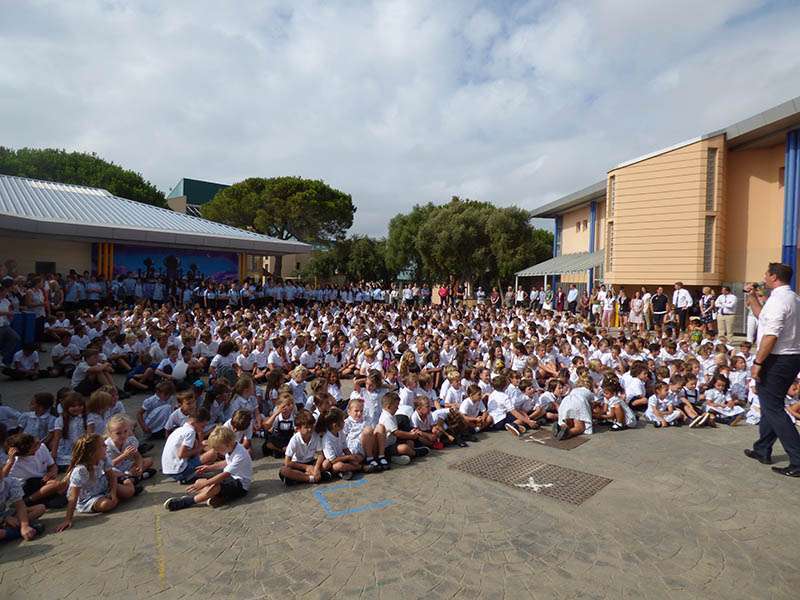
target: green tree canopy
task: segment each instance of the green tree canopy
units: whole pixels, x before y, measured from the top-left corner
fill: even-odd
[[[394,275],[405,268],[415,267],[417,279],[434,280],[445,280],[450,277],[477,282],[511,281],[515,272],[552,257],[552,233],[531,226],[529,213],[517,207],[500,208],[488,203],[454,197],[448,204],[415,206],[410,213],[397,215],[390,222],[385,254],[385,263],[390,274]]]
[[[314,277],[325,280],[341,275],[351,282],[368,281],[388,281],[389,276],[385,263],[385,240],[371,238],[367,236],[354,236],[350,238],[338,240],[329,245],[327,249],[314,252],[310,261],[306,266],[303,272],[303,277]]]
[[[137,173],[105,160],[92,153],[70,152],[58,149],[45,149],[23,148],[16,150],[0,146],[0,173],[16,176],[106,189],[116,196],[160,207],[166,207],[163,193]]]
[[[328,242],[342,237],[352,224],[355,211],[351,196],[330,187],[321,180],[311,180],[298,177],[276,177],[272,178],[248,178],[218,192],[212,201],[202,206],[202,213],[205,218],[240,228],[251,229],[281,239],[292,239],[312,243]]]

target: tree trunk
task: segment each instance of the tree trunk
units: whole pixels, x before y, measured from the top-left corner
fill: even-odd
[[[275,255],[275,265],[273,275],[273,277],[282,277],[282,269],[283,255]]]

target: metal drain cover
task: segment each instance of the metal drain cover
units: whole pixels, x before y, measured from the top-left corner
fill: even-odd
[[[613,480],[560,466],[553,465],[498,451],[491,451],[454,464],[451,468],[485,479],[578,506],[608,485]]]

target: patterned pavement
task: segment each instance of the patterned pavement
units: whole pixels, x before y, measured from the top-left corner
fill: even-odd
[[[0,595],[4,598],[198,598],[449,598],[796,598],[800,583],[796,561],[800,524],[797,502],[800,481],[778,476],[742,455],[756,431],[748,428],[642,430],[599,434],[570,452],[516,439],[504,432],[485,436],[467,449],[448,449],[404,467],[347,482],[285,488],[277,478],[277,459],[256,459],[254,488],[245,500],[215,510],[205,506],[169,514],[160,504],[181,487],[156,477],[143,494],[108,515],[78,516],[73,528],[62,534],[53,533],[64,511],[45,514],[46,534],[33,542],[0,545]],[[542,488],[505,485],[450,468],[492,450],[613,480],[577,507],[542,494]],[[53,388],[53,380],[30,383],[0,383],[4,402],[21,409],[35,390]],[[779,448],[775,458],[786,460]],[[128,406],[142,402],[139,395]]]

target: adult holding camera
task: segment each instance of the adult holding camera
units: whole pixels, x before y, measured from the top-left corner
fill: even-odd
[[[777,474],[800,478],[800,435],[784,409],[784,400],[789,387],[795,380],[800,370],[800,299],[789,286],[793,273],[792,267],[781,263],[770,263],[764,277],[764,286],[771,291],[769,298],[762,305],[756,286],[750,285],[746,287],[748,305],[758,319],[757,352],[752,369],[752,377],[757,381],[756,390],[761,404],[761,419],[759,425],[759,437],[752,448],[744,451],[747,456],[765,464],[772,464],[772,447],[778,438],[789,456],[790,464],[786,467],[772,467]]]

